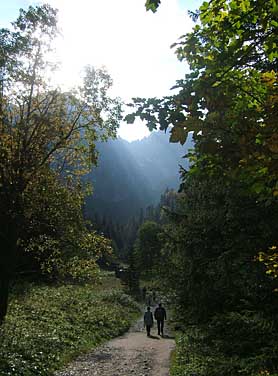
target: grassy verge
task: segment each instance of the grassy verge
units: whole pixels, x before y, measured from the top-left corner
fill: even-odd
[[[171,376],[236,376],[240,375],[245,376],[278,376],[278,338],[275,321],[263,318],[257,313],[249,312],[234,313],[224,315],[215,317],[209,324],[201,326],[191,326],[178,334],[176,340],[176,349],[172,360],[171,371]]]
[[[55,286],[26,284],[20,287],[20,293],[14,291],[8,313],[4,326],[1,328],[0,339],[0,376],[14,375],[19,376],[43,375],[48,376],[78,354],[126,331],[139,312],[139,307],[130,297],[124,294],[117,279],[107,276],[103,280],[103,284],[99,286],[85,285],[65,285]]]

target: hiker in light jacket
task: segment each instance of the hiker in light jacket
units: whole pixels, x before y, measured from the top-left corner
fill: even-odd
[[[151,327],[153,326],[153,315],[151,311],[150,312],[150,308],[148,305],[147,310],[144,315],[144,327],[146,327],[147,335],[148,336],[150,336]]]

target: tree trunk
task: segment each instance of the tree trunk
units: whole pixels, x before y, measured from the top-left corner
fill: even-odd
[[[8,303],[9,287],[9,275],[1,270],[0,281],[0,326],[1,326],[3,322],[7,312]]]
[[[0,325],[2,324],[6,315],[8,306],[9,289],[9,285],[15,269],[16,265],[17,239],[18,239],[16,227],[15,225],[10,223],[10,226],[6,226],[6,228],[4,228],[5,234],[2,231],[0,238],[0,244],[3,248],[2,249],[0,257]]]

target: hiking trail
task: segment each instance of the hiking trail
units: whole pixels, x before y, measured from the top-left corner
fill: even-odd
[[[143,316],[141,319],[132,326],[129,331],[122,336],[113,339],[101,346],[79,357],[71,363],[63,370],[55,373],[55,376],[147,376],[169,376],[169,369],[170,355],[175,346],[175,340],[170,336],[166,321],[164,338],[157,335],[156,322],[151,331],[151,336],[147,337],[146,332],[143,326]]]

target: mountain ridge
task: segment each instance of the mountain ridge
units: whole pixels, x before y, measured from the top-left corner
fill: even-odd
[[[188,161],[183,158],[189,147],[192,147],[192,141],[190,137],[184,146],[177,144],[169,143],[169,135],[162,132],[152,132],[149,136],[140,140],[129,142],[121,138],[119,138],[102,143],[97,143],[96,148],[99,153],[98,166],[93,169],[85,179],[93,183],[93,195],[87,198],[85,208],[85,213],[88,218],[92,218],[96,214],[112,218],[117,217],[117,221],[123,222],[131,216],[138,214],[141,208],[145,209],[148,205],[156,205],[160,199],[160,195],[167,189],[177,189],[179,185],[179,165],[188,168]]]

